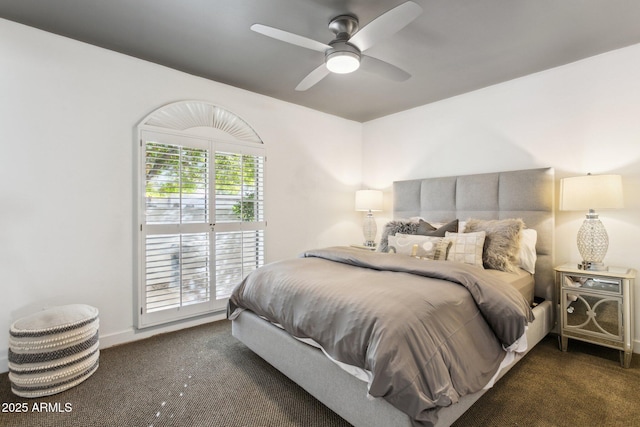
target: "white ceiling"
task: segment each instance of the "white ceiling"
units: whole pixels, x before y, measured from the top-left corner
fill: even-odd
[[[295,86],[323,61],[323,54],[284,43],[253,32],[248,28],[255,23],[262,23],[326,43],[334,38],[327,26],[332,17],[347,13],[357,16],[361,27],[405,0],[4,0],[0,0],[0,17],[35,27],[203,77],[350,119],[362,122],[561,65],[640,42],[640,0],[413,0],[424,9],[419,17],[399,32],[368,50],[368,55],[390,62],[412,74],[412,78],[401,84],[359,70],[349,75],[331,75],[305,92],[294,91]]]

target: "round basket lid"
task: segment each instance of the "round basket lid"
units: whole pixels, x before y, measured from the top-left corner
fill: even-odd
[[[47,309],[24,317],[14,322],[11,326],[10,332],[12,336],[32,336],[46,334],[56,333],[75,328],[93,321],[97,319],[98,315],[98,309],[89,305],[81,304],[72,304],[62,306],[52,307]]]

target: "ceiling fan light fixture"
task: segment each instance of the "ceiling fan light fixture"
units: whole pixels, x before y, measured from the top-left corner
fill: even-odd
[[[251,26],[251,30],[272,38],[318,52],[324,53],[324,62],[320,64],[304,77],[296,87],[295,91],[305,91],[322,80],[331,73],[347,74],[357,70],[360,66],[361,59],[365,58],[364,66],[368,71],[396,81],[404,81],[411,77],[409,73],[387,62],[361,54],[379,41],[391,36],[409,24],[422,12],[422,8],[412,1],[408,0],[370,21],[364,28],[360,29],[357,17],[348,14],[336,16],[329,23],[329,30],[335,35],[334,39],[327,44],[302,36],[262,24],[255,24]]]
[[[345,74],[356,71],[360,65],[360,56],[356,52],[346,51],[336,51],[326,55],[326,66],[332,73]]]

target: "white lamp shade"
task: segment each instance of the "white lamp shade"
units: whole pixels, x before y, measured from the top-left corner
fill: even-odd
[[[381,211],[383,204],[383,195],[382,191],[376,190],[360,190],[356,191],[355,204],[355,211]]]
[[[560,210],[568,210],[611,209],[619,209],[624,207],[621,175],[588,175],[584,176],[567,178],[562,179],[560,185]]]

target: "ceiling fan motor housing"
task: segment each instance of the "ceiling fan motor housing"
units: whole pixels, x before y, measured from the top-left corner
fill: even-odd
[[[347,41],[350,37],[358,31],[359,27],[358,19],[353,16],[349,15],[340,15],[331,20],[329,24],[329,28],[335,35],[337,40]]]

